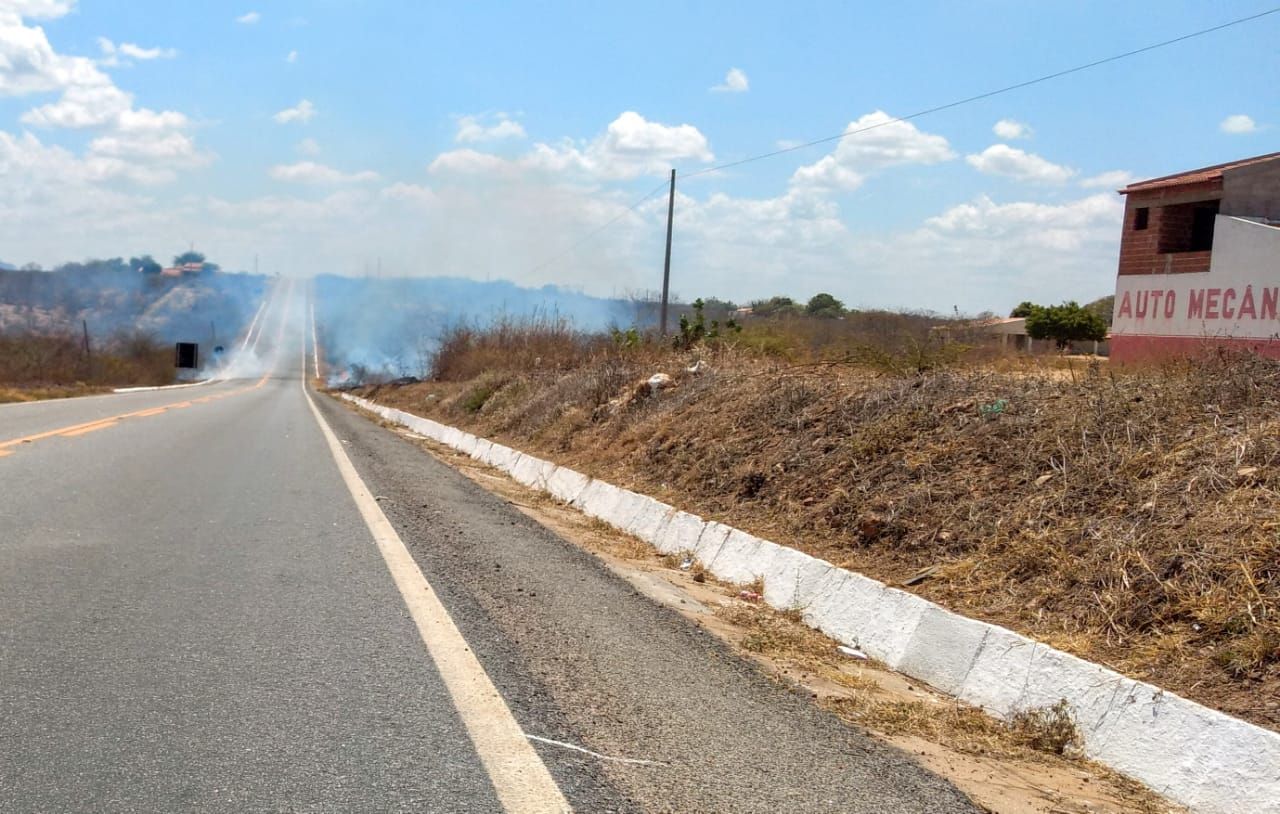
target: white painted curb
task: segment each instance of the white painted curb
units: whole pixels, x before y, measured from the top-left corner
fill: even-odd
[[[140,392],[145,392],[189,388],[208,384],[215,379],[207,379],[196,382],[162,386],[144,386],[120,388],[115,388],[112,392],[118,394]]]
[[[343,393],[343,399],[467,454],[651,544],[663,553],[692,552],[718,579],[743,583],[763,578],[765,602],[780,609],[801,609],[806,623],[897,670],[1000,717],[1068,700],[1079,726],[1087,756],[1145,784],[1170,799],[1202,814],[1280,814],[1280,735],[1060,651],[1003,628],[956,614],[924,599],[799,552],[543,460],[435,422]]]

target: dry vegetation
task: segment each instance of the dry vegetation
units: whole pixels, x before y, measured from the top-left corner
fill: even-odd
[[[86,356],[81,337],[67,334],[52,335],[0,333],[0,402],[80,395],[113,386],[167,384],[173,381],[173,348],[160,344],[149,335],[138,333],[120,333]]]
[[[458,424],[892,583],[914,582],[910,589],[961,612],[1007,626],[1262,725],[1280,729],[1280,514],[1278,503],[1280,364],[1250,356],[1219,354],[1143,370],[1116,372],[1094,363],[1068,367],[966,361],[932,344],[914,320],[896,333],[867,331],[851,320],[752,324],[740,333],[681,354],[642,338],[583,336],[554,321],[454,333],[441,345],[432,382],[372,392],[382,402]],[[659,371],[671,375],[674,386],[653,393],[638,384]],[[699,358],[711,366],[699,375],[686,371]]]

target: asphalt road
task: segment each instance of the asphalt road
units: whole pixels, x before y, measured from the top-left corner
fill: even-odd
[[[458,693],[456,659],[438,667],[423,640],[431,635],[392,575],[302,388],[308,330],[302,292],[284,285],[262,315],[257,365],[240,364],[242,378],[193,388],[0,407],[0,812],[342,811],[494,812],[517,809],[496,777],[519,756],[495,755],[482,734],[512,715],[529,757],[547,769],[564,800],[577,812],[974,812],[960,793],[901,754],[871,740],[766,679],[699,628],[644,598],[592,559],[403,440],[320,394],[313,401],[498,693]],[[541,740],[583,746],[603,758]]]

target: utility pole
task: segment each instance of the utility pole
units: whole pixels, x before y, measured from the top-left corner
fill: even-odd
[[[676,171],[673,167],[671,171],[665,255],[660,316],[660,332],[662,336],[667,336],[669,286],[673,221]]]
[[[86,365],[86,377],[92,379],[92,361],[90,340],[87,328],[87,320],[82,320],[83,338],[83,342]]]

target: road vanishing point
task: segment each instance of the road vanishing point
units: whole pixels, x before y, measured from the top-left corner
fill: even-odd
[[[271,293],[231,378],[194,387],[0,406],[0,812],[209,812],[975,812],[975,807],[950,784],[766,677],[693,622],[643,596],[589,554],[560,538],[406,440],[312,389],[315,349],[305,287],[285,281]]]

